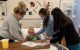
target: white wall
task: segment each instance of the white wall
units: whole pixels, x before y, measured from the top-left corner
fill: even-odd
[[[26,0],[9,0],[5,3],[7,3],[7,13],[8,17],[12,12],[13,14],[13,10],[16,5],[17,7],[18,2],[23,1],[26,3],[27,3]],[[25,28],[26,28],[30,25],[34,25],[35,27],[39,27],[41,23],[41,20],[35,19],[36,20],[31,19],[29,20],[23,20],[23,24],[22,22],[23,25],[21,25]],[[61,0],[44,0],[46,1],[50,1],[54,3],[54,5],[52,6],[57,7],[55,6],[59,7],[59,1]],[[73,0],[62,0],[61,5],[61,9],[63,9],[63,3],[73,3]],[[33,17],[38,17],[36,15]],[[1,24],[2,19],[0,22]],[[30,17],[28,16],[27,16],[25,17]]]
[[[18,2],[23,1],[25,0],[9,0],[5,3],[7,3],[7,15],[11,15],[9,14],[13,13],[13,10],[16,5],[17,7]]]
[[[74,7],[74,0],[62,0],[61,5],[61,9],[63,9],[64,3],[72,3]]]
[[[8,13],[6,14],[10,15],[10,13],[12,13],[15,6],[17,6],[18,2],[23,1],[25,2],[28,7],[28,4],[26,0],[8,0],[7,3],[7,8],[8,6],[7,11]],[[53,9],[55,7],[59,7],[59,4],[60,0],[44,0],[46,1],[53,2]],[[65,3],[72,3],[73,5],[74,0],[61,0],[61,7],[59,8],[63,9],[64,2]],[[44,2],[41,0],[40,0],[40,1]],[[40,6],[40,8],[41,8],[41,7]]]

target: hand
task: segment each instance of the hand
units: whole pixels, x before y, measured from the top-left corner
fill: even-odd
[[[51,38],[52,40],[52,36],[47,36],[47,43],[51,44],[50,43]]]
[[[52,38],[53,37],[46,34],[46,40],[49,40],[49,42]]]
[[[52,39],[52,36],[48,36],[47,39],[50,40]]]
[[[32,36],[36,36],[38,34],[35,33],[31,33]]]
[[[34,36],[38,35],[36,33],[28,31],[29,34]]]
[[[54,46],[58,47],[58,43],[57,41],[54,45]]]

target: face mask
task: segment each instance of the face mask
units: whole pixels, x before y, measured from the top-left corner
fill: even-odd
[[[22,15],[19,19],[19,20],[23,19],[23,17]]]
[[[41,17],[41,19],[45,19],[45,17]]]

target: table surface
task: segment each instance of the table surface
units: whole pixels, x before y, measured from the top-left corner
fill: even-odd
[[[32,47],[24,46],[22,44],[21,46],[22,42],[17,42],[9,43],[9,48],[5,49],[2,48],[1,41],[0,44],[0,50],[30,50],[43,49],[49,49],[50,47],[50,45],[47,45],[43,47],[38,46]],[[37,43],[41,42],[41,40],[40,40],[36,41],[33,41]]]

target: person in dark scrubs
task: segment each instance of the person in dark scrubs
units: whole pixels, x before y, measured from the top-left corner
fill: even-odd
[[[56,8],[53,9],[51,13],[54,19],[54,23],[53,27],[54,25],[53,29],[54,27],[54,32],[55,32],[57,37],[55,41],[54,36],[53,34],[53,40],[52,38],[51,43],[61,42],[61,40],[64,36],[65,37],[66,43],[67,48],[69,48],[69,50],[78,50],[79,45],[80,41],[79,35],[78,34],[75,29],[74,25],[71,19],[64,14],[61,10],[61,9],[56,7]]]

